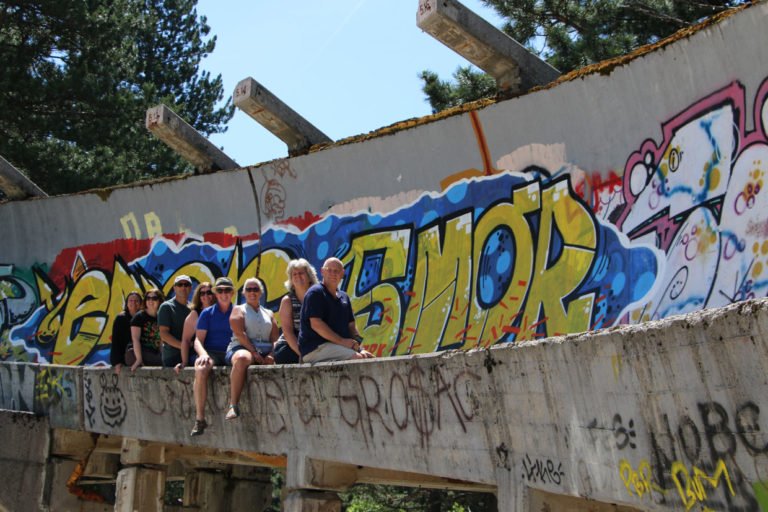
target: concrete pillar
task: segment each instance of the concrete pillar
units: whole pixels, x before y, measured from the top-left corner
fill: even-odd
[[[249,510],[257,512],[265,510],[270,505],[272,497],[271,469],[260,467],[233,465],[230,478],[231,490],[230,505],[229,510]]]
[[[268,468],[261,468],[235,465],[232,469],[223,472],[209,469],[199,469],[187,473],[184,486],[183,509],[188,510],[196,509],[216,512],[234,510],[246,510],[259,512],[267,508],[270,504],[272,495],[271,472]]]
[[[196,130],[168,107],[164,105],[159,105],[146,110],[145,127],[183,158],[192,164],[201,172],[232,169],[237,168],[238,164]]]
[[[37,508],[39,498],[45,503],[44,491],[46,474],[48,470],[46,463],[50,441],[48,418],[39,416],[26,412],[3,411],[0,414],[0,431],[3,437],[2,449],[0,449],[0,479],[3,483],[3,492],[0,492],[0,510],[20,510]]]
[[[228,510],[225,490],[226,484],[226,478],[224,474],[219,472],[204,470],[196,470],[188,473],[185,477],[183,499],[183,509],[188,510],[197,509],[212,512],[223,512]]]
[[[116,487],[116,500],[114,510],[119,512],[148,511],[162,512],[164,499],[167,464],[164,446],[134,439],[127,438],[123,440],[121,451],[121,461],[124,466],[118,473]]]
[[[341,512],[341,501],[339,497],[336,493],[324,491],[302,490],[298,490],[289,493],[283,503],[282,512]]]
[[[299,154],[309,149],[312,145],[322,143],[332,143],[331,139],[254,79],[249,77],[237,83],[234,94],[234,104],[284,142],[288,145],[289,155]]]
[[[165,489],[165,470],[136,466],[132,466],[120,470],[117,477],[116,490],[115,512],[162,512]]]

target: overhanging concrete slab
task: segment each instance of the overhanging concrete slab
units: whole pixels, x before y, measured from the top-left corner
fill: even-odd
[[[290,155],[303,152],[309,149],[312,145],[333,142],[331,138],[326,135],[281,100],[253,78],[249,77],[237,83],[234,94],[234,104],[288,145]]]
[[[417,26],[434,37],[447,46],[496,79],[500,89],[515,92],[526,91],[537,85],[544,85],[556,79],[560,75],[559,71],[532,53],[522,45],[489,23],[456,0],[420,0],[417,15]]]
[[[186,160],[192,164],[201,172],[232,169],[237,168],[238,164],[164,104],[147,109],[145,122],[146,128]]]

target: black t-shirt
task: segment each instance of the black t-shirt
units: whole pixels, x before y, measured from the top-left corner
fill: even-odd
[[[140,342],[143,347],[146,348],[159,351],[161,346],[161,341],[159,328],[156,317],[152,317],[145,311],[141,311],[132,318],[130,326],[141,327],[141,335]]]

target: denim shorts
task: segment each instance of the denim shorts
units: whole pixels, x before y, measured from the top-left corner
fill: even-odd
[[[225,357],[225,364],[228,366],[232,366],[232,358],[238,350],[248,350],[241,345],[231,345],[227,351]],[[263,357],[269,355],[272,351],[259,351],[259,354]]]

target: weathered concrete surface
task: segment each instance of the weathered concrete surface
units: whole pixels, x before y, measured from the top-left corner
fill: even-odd
[[[0,205],[0,359],[95,366],[107,362],[112,326],[127,293],[159,287],[170,294],[174,275],[187,274],[197,283],[227,276],[239,287],[256,273],[265,283],[264,303],[275,311],[283,294],[287,261],[303,256],[318,268],[329,255],[340,256],[347,270],[345,285],[368,349],[382,356],[477,348],[645,321],[768,295],[768,186],[768,53],[765,49],[768,4],[762,2],[632,60],[603,65],[600,71],[533,93],[432,122],[414,120],[354,143],[340,142],[309,154],[237,170],[104,191]],[[198,205],[203,201],[238,206],[207,211]]]
[[[417,25],[425,31],[481,69],[495,78],[500,89],[516,92],[524,92],[535,86],[545,85],[558,78],[559,74],[557,70],[513,39],[456,0],[420,0],[417,15]]]
[[[286,144],[291,155],[307,151],[312,145],[333,142],[330,138],[253,78],[249,77],[242,80],[236,85],[232,100],[236,106],[262,125]]]
[[[83,403],[82,368],[67,366],[12,363],[5,363],[0,366],[0,409],[15,410],[48,415],[51,428],[81,429],[82,425]]]
[[[0,435],[2,439],[0,446],[0,482],[4,482],[3,489],[0,493],[0,511],[7,511],[36,510],[44,493],[46,478],[46,467],[50,429],[47,418],[24,412],[0,411]]]
[[[163,104],[150,108],[146,111],[145,124],[146,128],[186,160],[196,167],[198,171],[205,172],[238,168],[238,164],[196,130],[170,108]]]
[[[144,440],[123,445],[123,462],[168,464],[168,450],[178,445],[243,453],[287,456],[287,483],[290,488],[340,489],[360,480],[403,483],[403,474],[410,473],[411,485],[440,485],[420,475],[443,479],[443,486],[492,490],[499,496],[499,510],[527,510],[533,501],[532,490],[649,510],[675,510],[704,506],[714,510],[756,510],[763,504],[768,466],[768,431],[764,411],[768,404],[768,299],[653,322],[493,349],[346,363],[257,368],[250,371],[239,420],[224,422],[228,380],[225,371],[216,372],[206,412],[210,427],[202,437],[189,438],[193,415],[191,371],[176,378],[172,371],[143,369],[112,380],[110,370],[83,369],[84,430]],[[144,454],[128,461],[125,446],[140,446]]]

